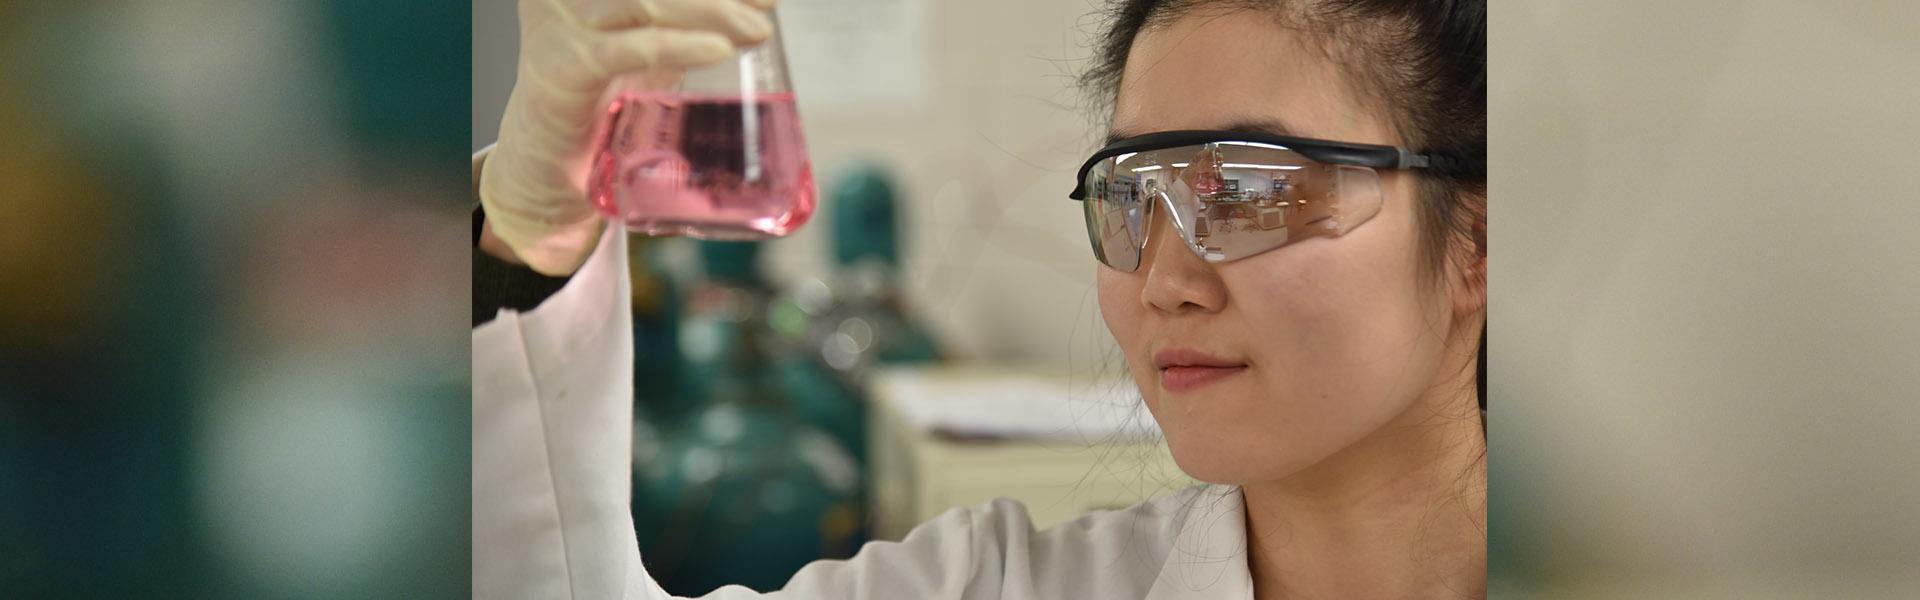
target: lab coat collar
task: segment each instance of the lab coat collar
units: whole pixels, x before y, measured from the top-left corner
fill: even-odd
[[[1244,500],[1238,486],[1208,485],[1187,499],[1180,522],[1180,530],[1155,581],[1145,598],[1149,600],[1252,599],[1253,591],[1248,561]]]

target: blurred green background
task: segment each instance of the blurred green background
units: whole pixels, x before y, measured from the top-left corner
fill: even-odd
[[[455,309],[468,288],[466,119],[468,6],[445,1],[303,0],[250,2],[110,1],[0,3],[0,409],[0,597],[304,598],[465,596],[468,584],[468,394],[464,309]]]

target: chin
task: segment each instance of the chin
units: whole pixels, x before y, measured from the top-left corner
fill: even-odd
[[[1237,485],[1286,477],[1296,465],[1289,455],[1292,445],[1274,424],[1277,418],[1249,405],[1249,399],[1225,389],[1203,394],[1189,394],[1170,401],[1164,397],[1148,400],[1162,431],[1162,436],[1179,468],[1190,477],[1206,483]],[[1190,411],[1179,402],[1193,403]]]
[[[1215,432],[1202,430],[1185,432],[1189,435],[1167,433],[1166,439],[1176,464],[1191,478],[1208,483],[1234,485],[1274,478],[1271,474],[1271,455],[1259,455],[1250,460],[1250,450],[1241,445],[1231,443]],[[1268,445],[1264,451],[1269,454],[1276,449]]]

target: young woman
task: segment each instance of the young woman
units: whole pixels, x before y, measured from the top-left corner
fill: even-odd
[[[872,543],[851,560],[810,564],[774,595],[801,598],[1449,598],[1485,596],[1485,443],[1483,401],[1476,388],[1485,314],[1485,3],[1400,0],[1212,1],[1121,0],[1113,9],[1085,83],[1110,114],[1109,139],[1077,172],[1071,197],[1085,206],[1103,316],[1182,470],[1208,484],[1036,533],[1019,504],[1003,500],[949,512],[894,543]],[[604,235],[578,190],[595,100],[608,72],[697,66],[766,36],[761,8],[730,0],[524,0],[522,73],[495,149],[475,161],[485,221],[477,226],[474,352],[474,584],[477,597],[665,598],[645,573],[627,512],[631,350],[622,235]],[[559,291],[514,301],[487,289],[530,289],[542,283]],[[728,586],[711,597],[753,597],[756,592]]]

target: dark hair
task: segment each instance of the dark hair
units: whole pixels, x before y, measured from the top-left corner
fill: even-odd
[[[1484,277],[1485,271],[1468,268],[1486,257],[1486,2],[1480,0],[1112,0],[1091,63],[1079,80],[1098,116],[1110,115],[1131,46],[1141,31],[1166,26],[1197,8],[1253,9],[1271,14],[1284,24],[1309,31],[1355,83],[1362,97],[1385,108],[1401,145],[1448,158],[1448,169],[1411,171],[1419,182],[1420,243],[1426,260],[1421,273],[1429,279],[1443,273],[1446,259],[1460,260],[1463,270]],[[1485,409],[1486,354],[1483,322],[1476,379],[1480,408]],[[1472,248],[1470,256],[1451,251],[1460,245]]]

